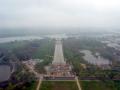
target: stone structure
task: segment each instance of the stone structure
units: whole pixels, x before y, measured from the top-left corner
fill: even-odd
[[[47,75],[44,77],[51,79],[52,77],[52,81],[54,79],[65,79],[65,78],[69,79],[70,78],[71,79],[72,78],[73,80],[74,76],[71,71],[72,71],[72,69],[70,65],[65,62],[63,52],[62,43],[61,39],[56,39],[56,43],[55,48],[54,56],[52,64],[48,66],[47,71]]]

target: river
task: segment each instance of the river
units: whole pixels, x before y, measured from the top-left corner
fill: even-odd
[[[32,40],[39,39],[37,40],[42,39],[42,37],[36,36],[22,36],[20,37],[12,37],[0,38],[0,43],[6,43],[16,41],[28,40]]]

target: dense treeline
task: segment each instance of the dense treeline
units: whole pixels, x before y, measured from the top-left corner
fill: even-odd
[[[43,73],[44,69],[44,66],[49,64],[52,60],[54,51],[54,40],[52,40],[47,38],[45,39],[29,41],[18,41],[7,43],[0,44],[0,63],[3,64],[5,63],[6,64],[8,63],[12,65],[12,62],[15,62],[15,71],[11,76],[10,80],[8,80],[7,86],[6,86],[2,89],[0,89],[1,90],[5,89],[6,90],[35,90],[36,82],[36,78],[34,77],[35,75],[31,73],[27,69],[21,62],[22,61],[32,59],[40,59],[44,60],[42,62],[37,64],[35,67],[37,71],[41,72],[42,71]]]
[[[116,60],[116,56],[112,54],[115,52],[117,52],[112,48],[110,48],[105,45],[95,38],[89,38],[85,37],[87,38],[72,38],[64,39],[63,44],[64,50],[64,54],[67,61],[73,65],[73,71],[80,77],[78,78],[85,79],[110,79],[108,80],[113,79],[115,79],[120,80],[120,73],[118,69],[119,69],[120,66],[119,65],[120,61],[119,63],[115,63],[117,62]],[[87,62],[83,59],[83,55],[85,54],[80,53],[80,50],[88,50],[92,51],[92,52],[94,56],[95,52],[99,52],[101,56],[110,60],[113,62],[113,65],[112,65],[110,70],[103,70],[100,68],[93,65],[88,64],[88,62]],[[117,69],[113,69],[117,66],[118,67]]]
[[[49,56],[53,55],[54,43],[54,41],[49,39],[40,39],[42,40],[27,41],[17,41],[8,43],[0,44],[0,53],[4,53],[7,57],[8,53],[12,53],[13,54],[20,60],[27,60],[33,58],[38,58],[43,59],[47,54],[48,56],[51,55]],[[11,56],[10,54],[9,56]]]

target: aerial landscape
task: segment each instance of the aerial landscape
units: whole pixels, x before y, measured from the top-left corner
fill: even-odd
[[[120,24],[120,1],[116,0],[58,0],[60,1],[52,0],[5,0],[0,2],[0,90],[120,90]]]

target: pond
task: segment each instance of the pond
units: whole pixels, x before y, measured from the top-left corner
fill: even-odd
[[[9,78],[11,74],[11,71],[10,66],[6,65],[0,65],[0,82],[5,81],[7,81]]]

